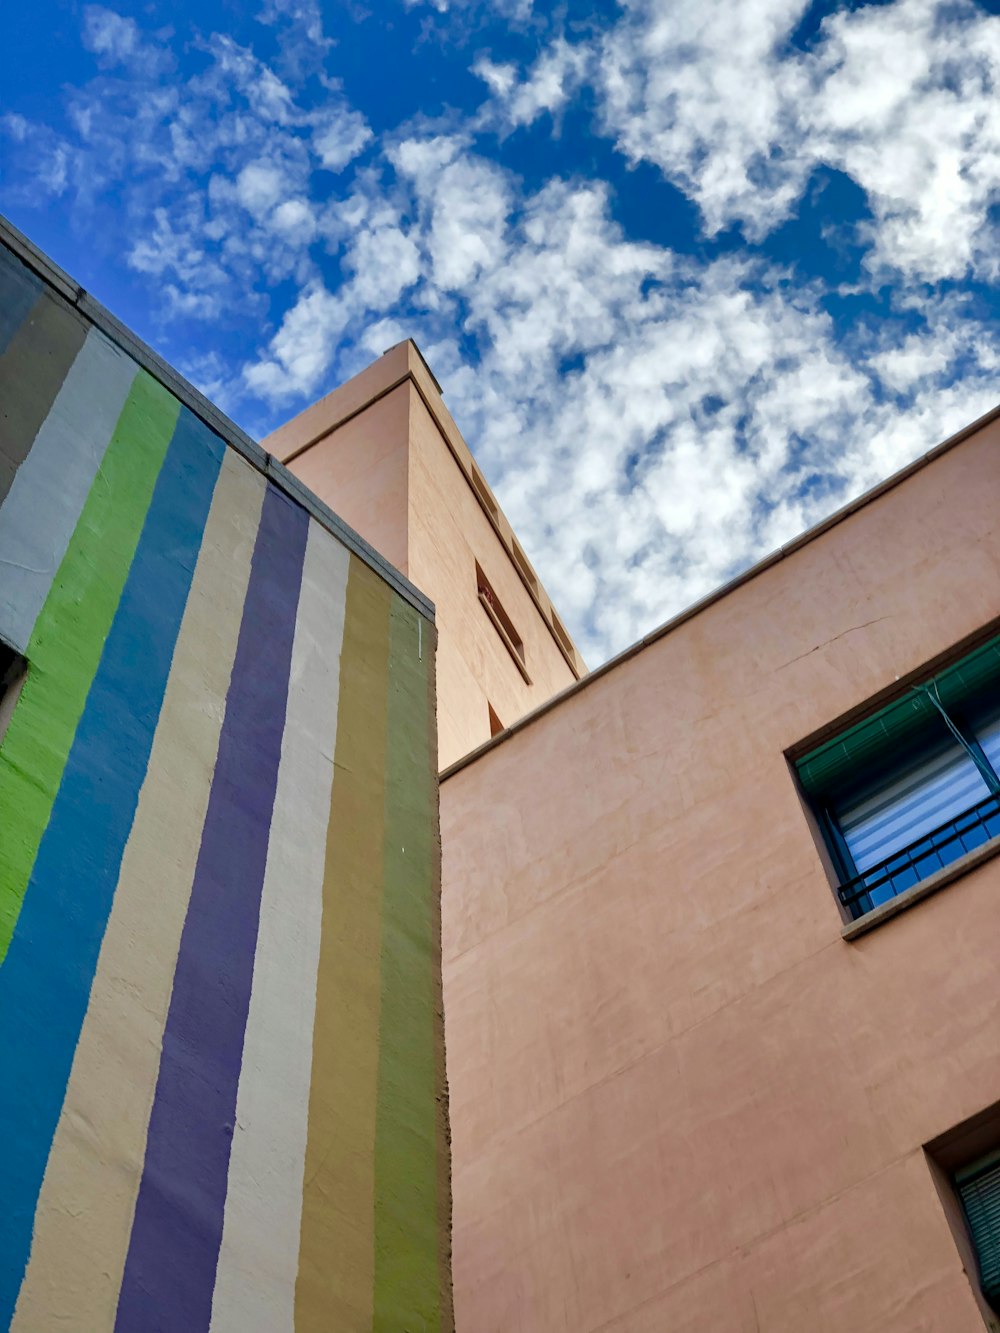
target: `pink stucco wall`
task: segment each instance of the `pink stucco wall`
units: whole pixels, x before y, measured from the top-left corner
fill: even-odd
[[[434,602],[438,629],[438,747],[442,769],[490,738],[490,704],[506,727],[574,681],[586,668],[570,644],[569,660],[559,645],[551,624],[552,605],[534,574],[532,589],[516,564],[511,527],[493,499],[494,513],[489,517],[472,483],[474,462],[420,353],[412,342],[404,342],[268,437],[263,444]],[[479,601],[475,568],[478,559],[523,641],[528,680],[523,677]]]
[[[555,643],[552,632],[517,572],[509,550],[482,509],[421,397],[412,393],[410,418],[409,577],[435,601],[438,632],[439,755],[442,769],[490,737],[489,704],[507,726],[573,682],[574,675]],[[523,678],[478,597],[475,567],[478,561],[521,637],[530,684]]]
[[[310,430],[321,430],[325,422],[309,420],[325,400],[267,439],[264,446],[281,458],[294,451],[289,468],[401,572],[408,575],[408,452],[409,384],[404,381],[338,426],[335,436],[326,436],[309,446]]]
[[[922,1146],[1000,1098],[1000,858],[994,859],[850,943],[785,752],[1000,618],[1000,424],[996,420],[578,691],[449,777],[443,785],[445,1007],[453,1138],[457,1326],[478,1333],[980,1333],[984,1325]]]

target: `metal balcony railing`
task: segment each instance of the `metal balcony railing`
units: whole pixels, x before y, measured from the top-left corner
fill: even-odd
[[[839,888],[840,900],[856,919],[892,897],[897,896],[965,854],[1000,836],[1000,794],[995,793],[853,878]]]

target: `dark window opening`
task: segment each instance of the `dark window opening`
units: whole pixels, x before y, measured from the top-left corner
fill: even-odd
[[[998,1102],[924,1146],[932,1176],[948,1223],[986,1325],[991,1329],[1000,1329],[997,1317],[1000,1312],[1000,1106]]]
[[[515,561],[523,575],[532,589],[536,591],[538,586],[536,577],[522,549],[516,539],[512,537],[512,550]]]
[[[498,515],[498,507],[483,476],[473,462],[471,470],[473,484],[476,491],[488,511],[495,519]]]
[[[979,1282],[983,1295],[995,1313],[1000,1309],[1000,1150],[996,1150],[956,1172],[954,1178],[955,1188],[961,1203],[979,1270]]]
[[[0,641],[0,741],[2,741],[19,696],[27,671],[27,664],[24,658],[8,645]]]
[[[568,655],[573,656],[573,645],[567,632],[553,609],[551,615],[552,625],[558,640]]]
[[[511,654],[517,658],[521,664],[525,664],[525,652],[522,640],[478,562],[475,564],[478,596],[481,602],[486,608]]]
[[[799,779],[816,813],[840,880],[839,898],[852,917],[857,919],[1000,835],[1000,640],[999,636],[797,761]]]

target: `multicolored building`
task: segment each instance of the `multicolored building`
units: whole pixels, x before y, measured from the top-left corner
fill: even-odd
[[[257,446],[12,232],[0,273],[0,1269],[0,1318],[22,1333],[450,1333],[453,1300],[461,1333],[980,1333],[1000,1329],[1000,412],[999,408],[589,674],[412,342],[405,342]],[[452,1170],[450,1178],[441,1003],[446,1016]]]
[[[250,1333],[451,1330],[448,1143],[441,1003],[433,606],[295,479],[6,225],[0,261],[0,993],[0,1325],[22,1333]]]
[[[979,1333],[1000,1328],[1000,409],[989,414],[588,675],[412,343],[400,346],[268,438],[290,467],[414,575],[436,601],[439,631],[444,988],[453,1156],[455,1309],[462,1333]]]

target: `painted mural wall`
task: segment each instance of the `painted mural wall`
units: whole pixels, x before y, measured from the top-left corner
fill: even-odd
[[[432,625],[371,568],[2,246],[0,250],[0,637],[26,657],[29,670],[0,746],[0,1321],[20,1333],[327,1333],[450,1330],[448,1157],[441,1025]]]

